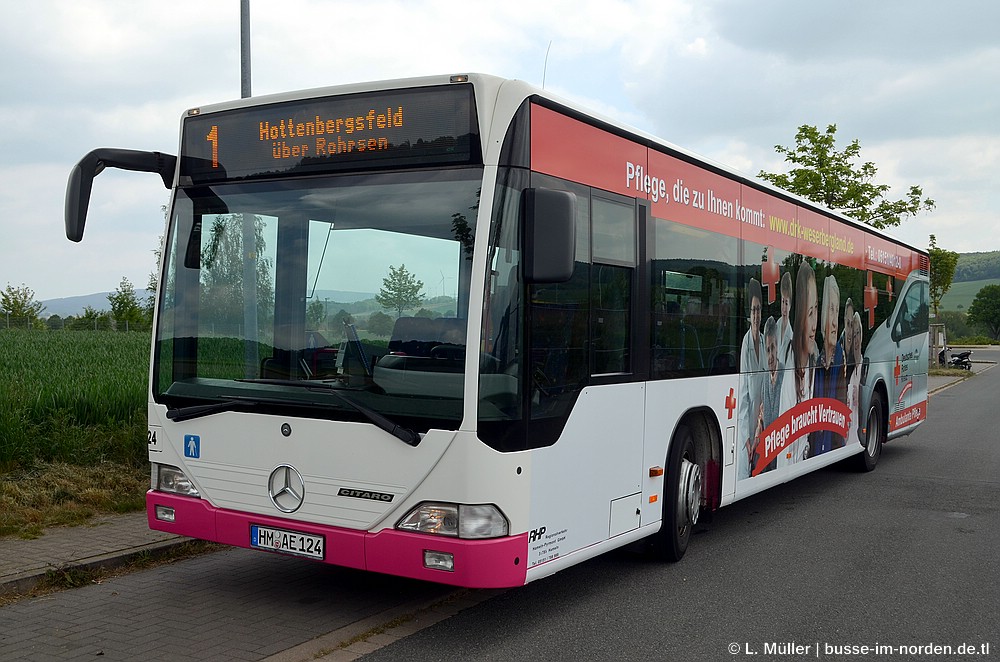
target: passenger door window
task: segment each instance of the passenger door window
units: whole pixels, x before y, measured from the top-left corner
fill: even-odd
[[[632,293],[637,250],[636,243],[636,213],[634,201],[610,199],[594,195],[592,203],[592,244],[591,315],[592,355],[591,368],[593,375],[619,374],[632,372],[630,345],[632,340]]]

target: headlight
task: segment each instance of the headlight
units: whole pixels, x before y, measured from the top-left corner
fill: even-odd
[[[492,505],[460,505],[459,510],[459,538],[476,539],[502,537],[508,535],[508,525],[507,521],[498,508]]]
[[[172,466],[153,463],[151,471],[151,489],[194,497],[200,497],[198,490],[187,476],[179,469],[179,468]]]
[[[480,539],[501,537],[508,535],[509,528],[507,520],[495,505],[465,505],[441,503],[424,503],[411,510],[397,525],[397,529],[421,533],[442,535],[467,539]]]

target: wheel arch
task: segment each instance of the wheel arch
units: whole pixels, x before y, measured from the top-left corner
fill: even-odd
[[[670,444],[675,443],[677,427],[686,426],[691,430],[694,440],[697,460],[702,469],[704,478],[702,494],[703,510],[713,512],[719,508],[722,495],[722,432],[718,417],[714,411],[707,407],[697,407],[684,412],[678,419],[670,438]],[[667,458],[671,449],[667,447]]]
[[[888,410],[889,406],[888,389],[884,380],[880,378],[874,384],[867,405],[863,412],[867,412],[872,400],[876,393],[880,396],[881,408],[882,409],[880,423],[883,428],[883,440],[889,441],[888,430]],[[863,419],[866,429],[867,427],[867,418]]]

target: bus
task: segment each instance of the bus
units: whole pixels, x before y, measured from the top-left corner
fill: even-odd
[[[380,573],[474,588],[515,587],[632,542],[665,560],[681,560],[695,526],[720,507],[838,461],[873,470],[885,443],[913,431],[927,416],[928,255],[885,234],[516,80],[469,74],[350,85],[233,101],[186,110],[181,119],[179,155],[116,149],[95,149],[71,171],[66,198],[66,236],[81,241],[94,177],[106,166],[159,174],[171,192],[157,293],[148,395],[149,525],[155,530]]]

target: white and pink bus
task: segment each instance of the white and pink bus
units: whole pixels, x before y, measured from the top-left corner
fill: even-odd
[[[153,529],[365,570],[470,587],[519,586],[612,549],[643,540],[663,559],[680,560],[700,515],[835,462],[850,459],[865,471],[874,468],[884,442],[912,431],[927,415],[928,255],[884,234],[519,82],[475,74],[354,85],[249,99],[190,109],[183,115],[179,155],[106,149],[87,154],[70,176],[66,210],[67,236],[81,240],[94,175],[106,166],[158,173],[172,193],[160,273],[148,399],[151,488],[146,499]]]

